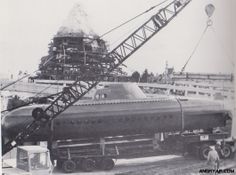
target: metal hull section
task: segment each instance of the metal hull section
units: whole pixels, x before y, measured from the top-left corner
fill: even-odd
[[[129,100],[115,100],[82,102],[76,105],[72,106],[66,111],[53,121],[53,136],[55,140],[66,139],[92,137],[98,137],[137,134],[145,134],[163,132],[170,132],[181,131],[183,123],[182,122],[182,116],[184,120],[184,130],[207,129],[226,126],[225,125],[227,119],[226,112],[220,104],[211,101],[193,100],[182,100],[180,105],[176,99],[151,99]],[[7,137],[11,137],[15,135],[27,125],[27,123],[32,122],[31,111],[39,105],[34,105],[27,107],[21,108],[11,112],[3,118],[3,134]],[[47,125],[32,136],[29,140],[47,140],[49,135],[50,129],[48,125]],[[181,106],[183,112],[181,112]]]

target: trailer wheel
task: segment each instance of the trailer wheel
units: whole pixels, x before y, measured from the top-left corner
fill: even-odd
[[[72,160],[67,160],[63,162],[62,167],[64,172],[67,173],[71,173],[75,171],[76,169],[76,163]]]
[[[103,170],[110,170],[114,168],[115,164],[113,160],[109,158],[105,158],[107,159],[103,159],[100,164],[100,168]]]
[[[227,159],[231,157],[232,153],[232,151],[230,146],[231,145],[225,144],[222,149],[222,153],[221,151],[222,155],[222,157],[225,159]]]
[[[90,172],[94,170],[95,168],[95,161],[93,159],[87,158],[83,160],[82,159],[82,163],[81,166],[83,171]]]
[[[201,146],[199,150],[199,158],[202,160],[206,160],[208,156],[208,154],[210,150],[209,145],[205,144],[201,145]]]

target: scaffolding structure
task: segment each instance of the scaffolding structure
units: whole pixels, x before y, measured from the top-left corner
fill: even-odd
[[[106,56],[108,52],[107,47],[105,41],[95,36],[90,37],[75,33],[70,33],[66,34],[59,34],[54,37],[52,41],[49,45],[48,55],[41,58],[41,62],[39,66],[40,73],[37,78],[40,79],[66,80],[77,80],[81,78],[80,74],[81,75],[87,75],[85,80],[94,80],[94,76],[95,77],[102,74],[101,70],[106,68],[115,61],[114,59]],[[122,74],[121,68],[117,68],[113,74]]]

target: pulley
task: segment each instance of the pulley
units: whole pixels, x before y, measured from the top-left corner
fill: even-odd
[[[48,117],[49,116],[45,115],[44,110],[42,108],[36,107],[38,108],[33,109],[32,113],[32,117],[37,121],[43,121],[41,122],[47,121]]]

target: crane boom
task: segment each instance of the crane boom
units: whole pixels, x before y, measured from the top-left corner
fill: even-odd
[[[102,75],[95,75],[95,80],[91,81],[86,81],[86,75],[82,75],[84,80],[80,80],[76,81],[70,86],[64,88],[63,91],[55,95],[53,100],[49,106],[44,109],[40,108],[37,108],[32,111],[32,115],[34,119],[32,123],[28,124],[23,131],[18,134],[14,139],[8,141],[3,147],[2,153],[3,155],[8,152],[13,148],[22,143],[36,131],[47,124],[72,105],[80,99],[100,82],[102,78],[110,74],[113,70],[119,66],[130,56],[136,51],[151,38],[169,23],[183,8],[191,2],[191,0],[181,1],[183,0],[173,0],[173,1],[161,9],[154,15],[130,35],[122,42],[110,52],[105,56],[116,61],[112,63],[105,69],[101,66]]]

